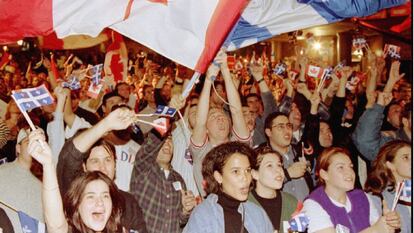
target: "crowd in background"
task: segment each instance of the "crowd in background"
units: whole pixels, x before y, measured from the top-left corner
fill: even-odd
[[[259,51],[247,56],[231,55],[221,51],[186,99],[181,96],[194,72],[149,52],[130,53],[122,69],[122,80],[116,80],[114,71],[105,66],[102,72],[102,88],[97,95],[91,95],[91,75],[88,66],[106,63],[104,53],[85,54],[68,51],[55,51],[53,56],[38,53],[11,53],[13,57],[8,66],[14,69],[0,69],[0,98],[6,108],[0,123],[0,225],[4,232],[20,232],[17,209],[44,223],[49,232],[239,232],[287,232],[287,223],[298,208],[309,218],[308,232],[411,232],[411,203],[400,201],[392,210],[393,200],[400,182],[411,181],[412,115],[412,77],[407,77],[408,71],[400,70],[400,61],[377,56],[368,50],[363,59],[368,66],[328,64],[318,57],[309,56],[305,53],[272,61],[266,53]],[[45,85],[55,98],[54,104],[31,110],[28,115],[38,129],[33,131],[11,97],[12,91]],[[160,132],[150,124],[159,118],[154,113],[159,105],[172,107],[180,112],[169,118],[167,132]],[[315,78],[308,72],[311,66],[323,69],[331,67],[330,74]],[[74,75],[79,79],[80,87],[71,89],[61,84]]]

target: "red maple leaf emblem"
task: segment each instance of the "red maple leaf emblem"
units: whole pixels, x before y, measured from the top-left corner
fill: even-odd
[[[311,68],[310,71],[310,73],[315,74],[319,73],[318,72],[318,69],[316,68]]]

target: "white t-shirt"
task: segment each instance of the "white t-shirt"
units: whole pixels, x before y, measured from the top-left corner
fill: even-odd
[[[327,212],[322,208],[320,204],[313,200],[307,199],[304,203],[303,210],[302,210],[305,214],[309,218],[308,233],[319,231],[330,227],[335,228]],[[367,197],[369,202],[369,206],[370,210],[369,211],[370,215],[369,217],[370,225],[372,225],[379,219],[380,215],[379,211],[375,207],[370,198],[369,195],[365,194]],[[347,197],[345,205],[336,201],[329,197],[329,198],[333,204],[339,207],[344,207],[348,214],[352,209],[351,203]]]
[[[123,145],[115,145],[116,157],[117,157],[116,164],[116,172],[115,183],[119,189],[124,191],[129,192],[130,188],[130,183],[132,172],[134,165],[137,153],[140,148],[139,144],[132,140],[129,141],[129,142]]]

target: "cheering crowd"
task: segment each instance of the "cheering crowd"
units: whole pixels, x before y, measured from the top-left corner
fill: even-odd
[[[18,52],[0,71],[0,99],[8,105],[0,124],[0,232],[25,232],[22,214],[46,225],[47,232],[131,232],[250,233],[306,232],[411,232],[411,211],[412,86],[399,61],[385,56],[378,57],[368,49],[365,57],[366,67],[351,67],[343,63],[327,64],[319,58],[300,53],[271,63],[266,55],[236,56],[220,51],[206,73],[194,87],[189,85],[192,71],[152,54],[130,54],[118,79],[114,68],[108,69],[103,54],[71,54],[66,51],[34,58]],[[12,95],[28,88],[50,92],[54,99],[53,104],[27,109]],[[181,95],[187,88],[193,88],[188,96]]]

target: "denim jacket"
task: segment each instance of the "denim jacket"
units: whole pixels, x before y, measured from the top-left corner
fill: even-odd
[[[217,202],[219,197],[215,194],[209,194],[207,198],[192,211],[189,221],[183,231],[183,233],[224,233],[225,231],[224,215],[222,207]],[[264,210],[251,202],[248,201],[241,204],[238,209],[238,213],[244,214],[244,226],[249,233],[272,233],[274,232],[272,224]]]

